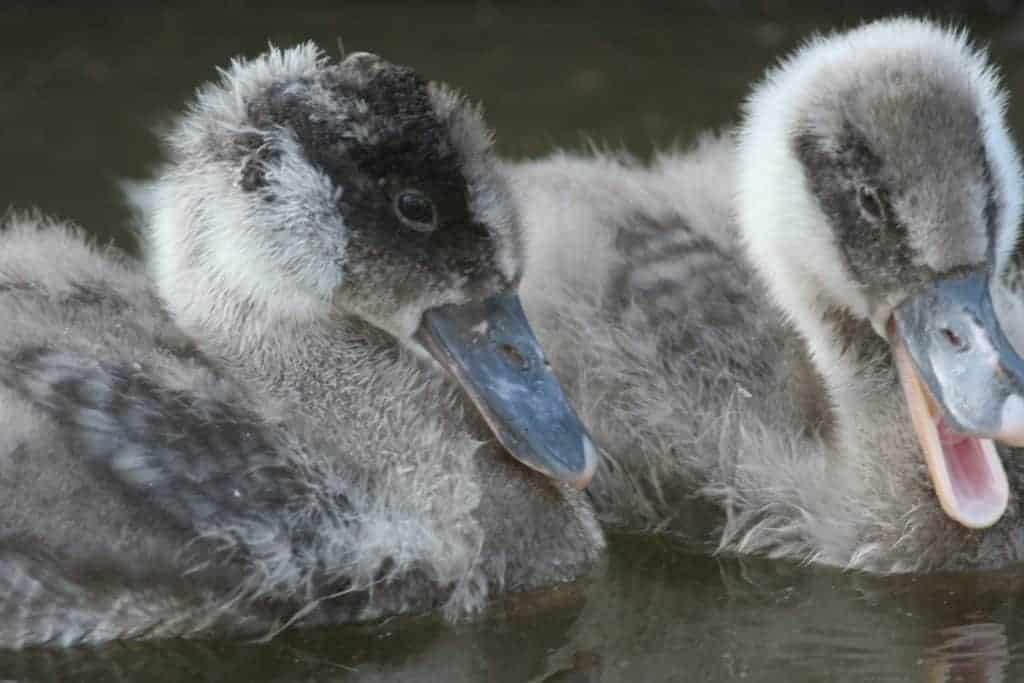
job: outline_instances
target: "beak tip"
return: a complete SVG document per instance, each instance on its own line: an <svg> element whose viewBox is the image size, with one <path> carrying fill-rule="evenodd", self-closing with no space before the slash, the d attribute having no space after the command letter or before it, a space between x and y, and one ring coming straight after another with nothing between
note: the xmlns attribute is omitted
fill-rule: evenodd
<svg viewBox="0 0 1024 683"><path fill-rule="evenodd" d="M1013 446L1024 446L1024 400L1018 395L1012 394L1005 401L1002 408L1000 418L1000 432L997 439L1006 444Z"/></svg>
<svg viewBox="0 0 1024 683"><path fill-rule="evenodd" d="M578 477L571 482L577 489L582 490L588 486L594 475L599 462L599 458L598 451L591 440L588 435L584 433L581 438L582 442L583 465L582 470Z"/></svg>

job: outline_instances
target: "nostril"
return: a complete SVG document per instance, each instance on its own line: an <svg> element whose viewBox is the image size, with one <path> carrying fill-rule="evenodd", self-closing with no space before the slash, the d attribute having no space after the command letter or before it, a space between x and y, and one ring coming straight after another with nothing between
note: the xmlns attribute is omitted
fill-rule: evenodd
<svg viewBox="0 0 1024 683"><path fill-rule="evenodd" d="M498 349L502 356L503 356L511 363L523 370L528 369L529 365L527 360L513 345L505 343L500 345Z"/></svg>
<svg viewBox="0 0 1024 683"><path fill-rule="evenodd" d="M966 344L964 340L954 331L948 328L941 328L940 333L949 345L955 350L960 351L965 350Z"/></svg>

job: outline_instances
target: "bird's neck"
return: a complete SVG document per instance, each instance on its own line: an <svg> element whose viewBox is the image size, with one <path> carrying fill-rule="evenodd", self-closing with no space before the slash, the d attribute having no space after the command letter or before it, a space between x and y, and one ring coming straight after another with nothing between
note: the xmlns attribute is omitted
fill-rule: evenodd
<svg viewBox="0 0 1024 683"><path fill-rule="evenodd" d="M851 454L871 452L873 457L879 456L878 450L897 446L911 436L898 379L888 344L877 335L869 322L854 315L845 308L826 301L819 301L807 308L798 324L809 346L814 363L824 381L833 406L836 434L844 451Z"/></svg>
<svg viewBox="0 0 1024 683"><path fill-rule="evenodd" d="M181 331L193 340L197 347L231 370L233 375L253 383L256 390L310 405L327 405L351 394L353 388L365 384L358 379L371 368L375 374L383 376L396 365L408 366L417 362L400 350L398 342L388 335L361 321L338 315L325 306L317 307L296 300L294 308L267 301L209 279L201 272L178 278L170 299L164 289L165 304Z"/></svg>

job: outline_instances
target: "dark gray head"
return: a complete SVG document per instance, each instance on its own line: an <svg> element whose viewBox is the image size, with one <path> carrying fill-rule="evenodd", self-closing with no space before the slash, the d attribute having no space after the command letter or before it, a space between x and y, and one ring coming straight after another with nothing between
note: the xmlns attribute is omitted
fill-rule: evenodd
<svg viewBox="0 0 1024 683"><path fill-rule="evenodd" d="M828 312L868 324L890 347L938 494L947 512L968 526L987 526L998 519L1006 505L1006 478L989 438L1018 443L1024 438L1024 364L1007 341L990 303L989 284L1004 265L1016 242L1021 208L1020 162L1003 120L1005 97L985 55L970 47L964 35L924 21L897 19L868 24L850 32L810 42L768 76L750 99L740 147L740 216L750 253L783 305L807 333L816 355L825 363L836 362L835 348L846 345L822 319ZM972 476L953 474L948 469L963 462L978 466Z"/></svg>
<svg viewBox="0 0 1024 683"><path fill-rule="evenodd" d="M173 183L165 182L160 209L192 212L187 223L176 219L173 231L157 224L151 234L156 266L179 271L168 252L190 260L192 269L203 269L255 304L296 312L326 306L365 319L403 339L410 337L427 307L485 297L516 286L520 276L522 248L514 208L492 158L491 139L478 110L444 86L427 82L413 71L365 53L352 54L339 64L329 64L315 46L306 45L287 51L272 50L256 60L235 62L219 83L205 87L180 127L171 136Z"/></svg>
<svg viewBox="0 0 1024 683"><path fill-rule="evenodd" d="M218 82L200 89L194 105L168 137L172 160L152 191L148 257L161 294L182 328L197 336L244 335L260 343L275 337L277 330L340 317L364 320L417 351L429 352L459 380L507 449L530 466L583 484L593 472L595 453L546 364L515 296L522 270L522 236L512 201L492 154L492 140L479 111L448 88L368 53L356 53L333 65L309 43L286 51L273 49L253 61L235 61Z"/></svg>
<svg viewBox="0 0 1024 683"><path fill-rule="evenodd" d="M810 190L827 220L851 280L862 290L872 308L882 307L941 275L959 269L991 267L999 240L1012 245L1015 226L1000 220L1006 201L993 173L984 133L976 83L964 77L962 64L944 65L921 54L860 65L861 73L849 74L820 73L821 82L796 121L792 143Z"/></svg>

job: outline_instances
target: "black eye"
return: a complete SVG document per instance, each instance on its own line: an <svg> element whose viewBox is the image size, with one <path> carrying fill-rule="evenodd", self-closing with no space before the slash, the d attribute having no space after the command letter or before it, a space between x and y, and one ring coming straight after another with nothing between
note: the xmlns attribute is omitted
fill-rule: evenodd
<svg viewBox="0 0 1024 683"><path fill-rule="evenodd" d="M414 190L406 190L396 196L394 202L396 214L404 225L419 232L432 232L436 227L436 214L433 202L421 192Z"/></svg>
<svg viewBox="0 0 1024 683"><path fill-rule="evenodd" d="M857 195L858 203L862 214L869 222L876 223L885 219L885 211L882 200L878 193L875 189L868 186L859 186Z"/></svg>

